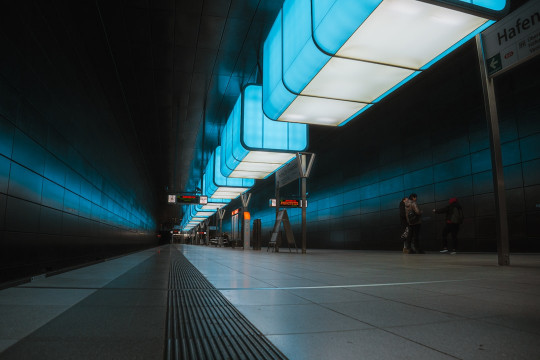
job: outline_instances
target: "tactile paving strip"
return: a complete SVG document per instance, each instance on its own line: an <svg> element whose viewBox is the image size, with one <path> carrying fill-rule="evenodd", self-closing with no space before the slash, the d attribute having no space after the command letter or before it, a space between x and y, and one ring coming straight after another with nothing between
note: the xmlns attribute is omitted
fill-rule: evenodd
<svg viewBox="0 0 540 360"><path fill-rule="evenodd" d="M172 259L169 277L168 317L165 360L177 359L285 359L287 358L227 300L182 254L176 253Z"/></svg>

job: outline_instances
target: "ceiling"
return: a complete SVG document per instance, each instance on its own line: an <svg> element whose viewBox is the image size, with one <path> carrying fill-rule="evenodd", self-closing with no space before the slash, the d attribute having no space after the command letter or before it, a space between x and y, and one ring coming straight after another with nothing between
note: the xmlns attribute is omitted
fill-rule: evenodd
<svg viewBox="0 0 540 360"><path fill-rule="evenodd" d="M82 78L70 84L82 84L85 93L97 102L105 103L134 158L138 160L139 173L146 177L159 204L163 201L161 219L178 217L177 208L165 206L166 193L193 192L210 154L218 144L218 137L243 85L261 81L262 46L284 0L57 0L51 1L21 0L9 3L4 15L11 14L5 31L14 39L21 37L22 29L31 28L31 35L46 55L37 67L58 54L60 69L55 75L67 77L73 74ZM54 41L50 40L40 33L53 33ZM77 67L76 71L68 72L63 65ZM512 4L521 4L526 0L516 0Z"/></svg>
<svg viewBox="0 0 540 360"><path fill-rule="evenodd" d="M263 42L282 4L282 0L125 0L98 0L94 2L65 2L65 6L56 6L59 16L80 32L91 66L101 70L96 73L120 128L125 130L125 139L144 161L143 171L151 176L151 182L164 193L194 191L210 152L218 145L218 135L223 127L243 85L256 82L260 77Z"/></svg>

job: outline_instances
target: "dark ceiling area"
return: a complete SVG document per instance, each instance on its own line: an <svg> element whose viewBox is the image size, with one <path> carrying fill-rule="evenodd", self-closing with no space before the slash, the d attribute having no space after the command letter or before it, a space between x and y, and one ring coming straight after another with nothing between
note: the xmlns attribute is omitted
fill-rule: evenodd
<svg viewBox="0 0 540 360"><path fill-rule="evenodd" d="M56 36L58 52L69 58L68 62L80 68L74 74L84 74L83 86L97 88L117 127L121 130L126 144L135 157L142 159L140 169L159 198L167 193L194 191L209 154L218 144L218 136L243 86L260 80L262 48L266 35L282 4L282 0L202 0L198 1L170 0L151 1L147 0L97 0L93 1L31 1L12 4L11 14L17 14L32 27L32 32L40 32L39 23ZM163 211L172 211L165 206Z"/></svg>
<svg viewBox="0 0 540 360"><path fill-rule="evenodd" d="M282 4L280 0L207 0L199 1L171 0L149 1L115 1L105 0L90 3L78 14L86 24L80 23L79 29L87 38L85 42L95 56L92 60L94 66L109 69L100 74L102 87L110 92L107 97L121 127L134 134L130 137L136 140L134 147L139 149L149 174L155 174L154 184L165 192L194 191L210 152L217 146L219 134L243 85L256 81L260 71L260 52L266 35Z"/></svg>

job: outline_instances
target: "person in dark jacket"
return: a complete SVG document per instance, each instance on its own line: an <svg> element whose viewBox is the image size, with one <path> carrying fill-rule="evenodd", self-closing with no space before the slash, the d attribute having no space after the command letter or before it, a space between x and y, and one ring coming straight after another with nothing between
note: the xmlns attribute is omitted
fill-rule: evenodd
<svg viewBox="0 0 540 360"><path fill-rule="evenodd" d="M456 254L457 247L458 243L457 237L459 230L460 225L463 221L463 212L462 207L459 203L456 197L449 199L449 204L441 209L433 209L433 213L445 214L445 226L442 233L443 241L443 249L439 252L446 253L450 251L450 254ZM449 234L451 234L452 240L452 245L449 249L447 239Z"/></svg>
<svg viewBox="0 0 540 360"><path fill-rule="evenodd" d="M421 220L422 212L419 208L417 204L417 194L413 193L409 197L405 203L405 207L407 220L409 225L409 235L407 241L407 248L409 248L411 253L425 254L420 245L419 237L421 226Z"/></svg>
<svg viewBox="0 0 540 360"><path fill-rule="evenodd" d="M407 247L407 243L406 239L408 238L408 224L406 215L405 204L408 198L404 197L399 204L400 219L401 231L401 238L403 241L403 253L409 253L409 249Z"/></svg>

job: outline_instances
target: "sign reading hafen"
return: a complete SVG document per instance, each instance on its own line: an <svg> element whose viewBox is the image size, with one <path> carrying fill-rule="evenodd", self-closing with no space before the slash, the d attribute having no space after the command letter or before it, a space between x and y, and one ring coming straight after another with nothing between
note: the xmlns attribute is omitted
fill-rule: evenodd
<svg viewBox="0 0 540 360"><path fill-rule="evenodd" d="M528 60L536 55L540 54L540 1L533 1L527 3L498 22L486 30L482 34L482 42L485 61L489 76L492 77L521 63Z"/></svg>

